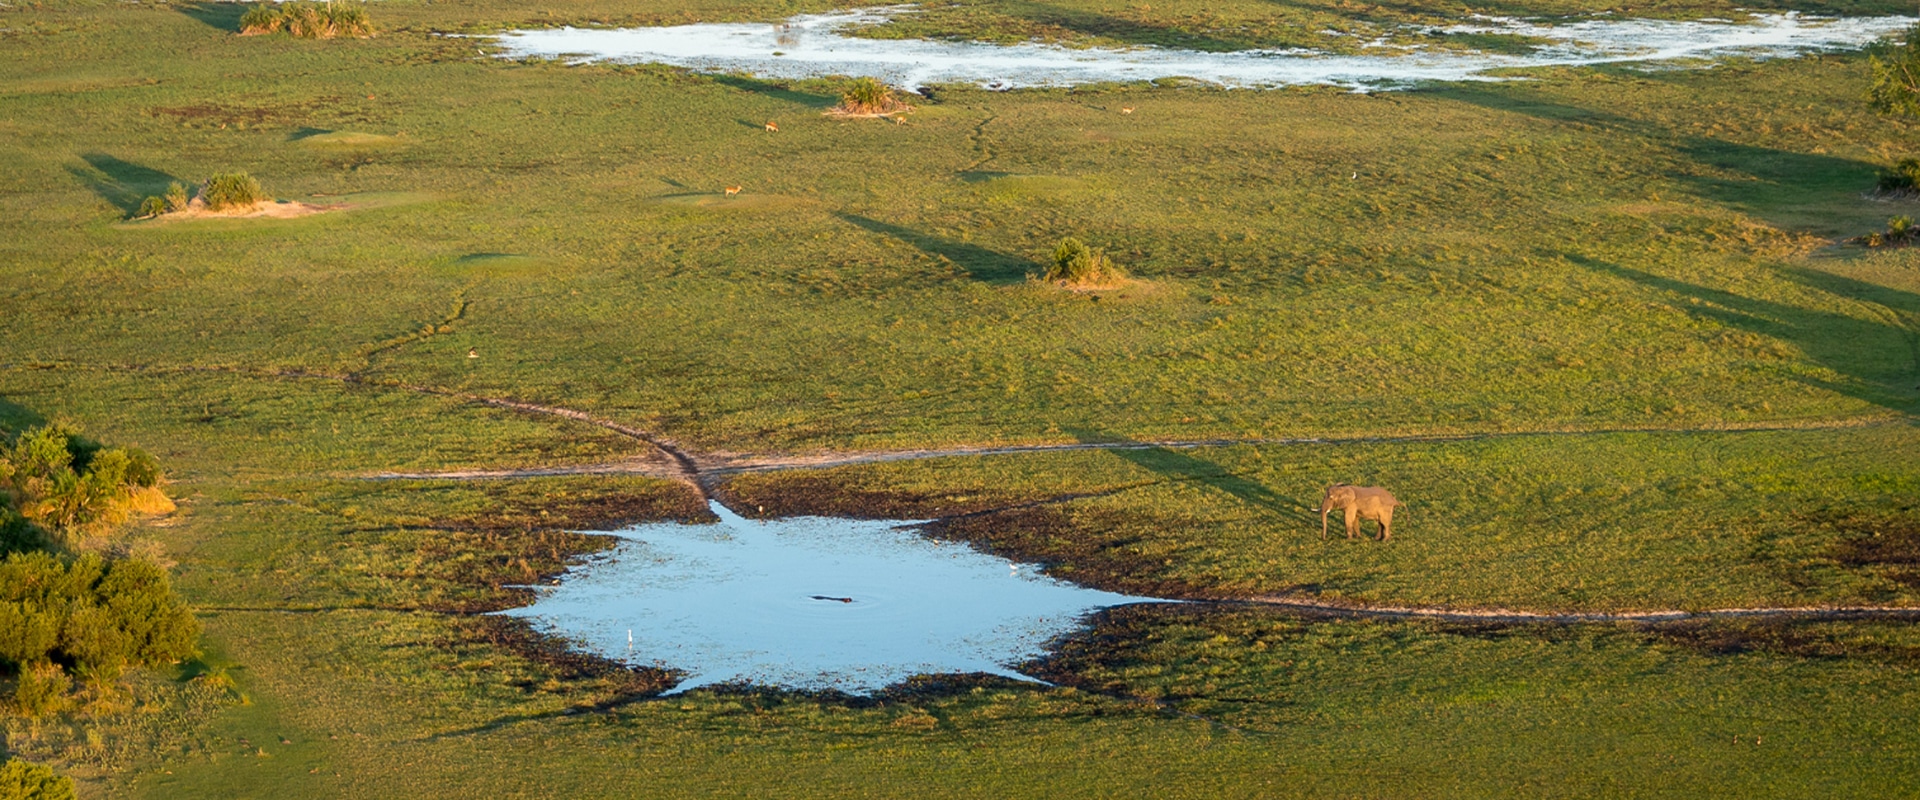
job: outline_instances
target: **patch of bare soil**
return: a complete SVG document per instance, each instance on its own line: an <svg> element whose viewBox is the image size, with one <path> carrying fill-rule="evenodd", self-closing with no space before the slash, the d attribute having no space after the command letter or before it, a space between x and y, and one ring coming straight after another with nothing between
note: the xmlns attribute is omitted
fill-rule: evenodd
<svg viewBox="0 0 1920 800"><path fill-rule="evenodd" d="M251 205L231 207L217 210L208 207L197 198L186 209L160 214L147 220L168 222L201 219L226 218L270 218L281 219L298 217L343 209L349 207L344 204L320 205L291 201L262 200Z"/></svg>

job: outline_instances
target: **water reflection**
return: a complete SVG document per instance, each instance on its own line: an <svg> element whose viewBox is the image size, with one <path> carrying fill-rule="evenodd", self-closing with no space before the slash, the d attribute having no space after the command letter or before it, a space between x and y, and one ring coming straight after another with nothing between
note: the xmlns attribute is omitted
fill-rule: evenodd
<svg viewBox="0 0 1920 800"><path fill-rule="evenodd" d="M585 650L626 663L680 669L689 675L674 692L712 684L742 682L768 686L865 694L920 674L988 673L1027 681L1010 667L1041 655L1047 642L1076 629L1085 615L1103 607L1153 600L1077 587L963 545L930 541L898 522L810 518L749 521L714 503L719 524L649 524L611 533L623 540L614 550L571 571L529 606L501 613L531 619L537 627L568 638Z"/></svg>

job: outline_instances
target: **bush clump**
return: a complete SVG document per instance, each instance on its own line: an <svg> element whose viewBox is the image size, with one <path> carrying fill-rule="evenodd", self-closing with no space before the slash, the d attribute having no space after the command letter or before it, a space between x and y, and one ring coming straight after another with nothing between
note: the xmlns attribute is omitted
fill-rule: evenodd
<svg viewBox="0 0 1920 800"><path fill-rule="evenodd" d="M1900 43L1882 42L1869 48L1870 83L1868 93L1868 103L1876 110L1882 113L1905 116L1920 116L1920 23L1904 32L1904 41Z"/></svg>
<svg viewBox="0 0 1920 800"><path fill-rule="evenodd" d="M1878 180L1878 187L1881 192L1886 193L1914 192L1920 189L1920 158L1907 158L1900 161L1892 167L1882 171Z"/></svg>
<svg viewBox="0 0 1920 800"><path fill-rule="evenodd" d="M255 4L242 15L240 22L240 35L258 35L285 32L297 38L367 37L374 33L371 21L362 3L349 1L317 3L295 0L275 5L264 3Z"/></svg>
<svg viewBox="0 0 1920 800"><path fill-rule="evenodd" d="M190 197L187 186L175 180L169 187L164 197L166 212L177 212L186 210L190 203Z"/></svg>
<svg viewBox="0 0 1920 800"><path fill-rule="evenodd" d="M167 204L160 196L149 196L141 203L136 218L150 218L167 212Z"/></svg>
<svg viewBox="0 0 1920 800"><path fill-rule="evenodd" d="M99 684L117 679L127 668L173 663L193 654L198 622L172 589L164 569L146 560L128 558L106 559L93 552L69 557L43 551L11 554L0 562L0 667L17 674L14 704L23 713L37 717L63 708L73 674Z"/></svg>
<svg viewBox="0 0 1920 800"><path fill-rule="evenodd" d="M1113 285L1125 280L1126 274L1099 250L1090 248L1078 239L1069 237L1061 241L1053 251L1053 258L1045 277L1046 280L1070 286L1085 287Z"/></svg>
<svg viewBox="0 0 1920 800"><path fill-rule="evenodd" d="M912 110L912 106L896 97L892 88L872 77L862 77L855 80L842 92L840 104L834 108L832 112L846 115L883 116Z"/></svg>
<svg viewBox="0 0 1920 800"><path fill-rule="evenodd" d="M134 448L102 448L78 436L71 428L48 424L24 432L9 446L0 448L0 555L36 548L46 540L71 545L90 527L124 521L131 513L142 491L155 492L162 475L153 456Z"/></svg>
<svg viewBox="0 0 1920 800"><path fill-rule="evenodd" d="M0 800L75 800L75 789L71 779L57 774L52 768L18 759L8 759L0 768Z"/></svg>
<svg viewBox="0 0 1920 800"><path fill-rule="evenodd" d="M1871 233L1861 237L1857 237L1854 241L1868 247L1901 246L1912 244L1916 239L1920 239L1920 228L1915 227L1911 218L1906 216L1896 216L1889 219L1887 231Z"/></svg>
<svg viewBox="0 0 1920 800"><path fill-rule="evenodd" d="M202 189L201 196L208 209L216 211L239 207L248 207L267 199L257 180L245 172L215 174L210 178Z"/></svg>

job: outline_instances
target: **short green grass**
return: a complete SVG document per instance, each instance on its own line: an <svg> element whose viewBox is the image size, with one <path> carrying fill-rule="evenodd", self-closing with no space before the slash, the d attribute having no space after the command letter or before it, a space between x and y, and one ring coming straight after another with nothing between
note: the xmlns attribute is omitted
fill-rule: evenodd
<svg viewBox="0 0 1920 800"><path fill-rule="evenodd" d="M1913 154L1914 124L1864 109L1865 59L1836 55L1685 71L1537 70L1527 80L1365 96L1327 89L1250 92L1129 85L1005 93L939 86L904 126L823 118L843 81L776 83L655 68L496 62L475 40L428 35L530 25L768 21L830 5L604 0L567 5L389 0L376 39L240 38L230 4L43 3L0 10L0 423L14 427L69 417L103 440L149 449L168 465L181 512L129 534L162 542L206 628L206 655L137 698L35 733L9 723L5 751L62 764L99 796L609 795L1068 796L1911 795L1915 703L1911 623L1837 623L1762 629L1476 629L1219 610L1118 612L1039 669L1064 688L957 683L866 703L767 692L625 703L650 680L542 658L473 612L515 602L515 584L604 545L565 529L701 514L685 486L651 479L591 477L485 482L360 480L376 472L594 463L643 454L643 446L598 429L380 385L384 381L553 403L654 430L698 451L779 452L1037 442L1521 433L1466 441L1110 451L924 462L739 478L722 490L777 511L804 505L936 514L1078 493L1105 494L933 527L1106 587L1212 596L1288 592L1366 603L1588 609L1914 601L1905 539L1915 528L1920 263L1910 250L1833 246L1913 210L1911 200L1870 196L1880 171ZM1332 4L1075 3L936 6L867 33L1203 47L1342 46L1323 29L1372 32L1471 13L1596 13L1555 3L1410 9ZM297 219L127 223L145 198L217 170L246 170L281 197L342 208ZM1308 508L1333 480L1384 483L1409 501L1394 543L1322 541ZM1142 285L1093 299L1029 282L1066 235L1105 247ZM1724 2L1637 7L1667 17L1727 13ZM1805 10L1898 14L1907 6L1833 2Z"/></svg>

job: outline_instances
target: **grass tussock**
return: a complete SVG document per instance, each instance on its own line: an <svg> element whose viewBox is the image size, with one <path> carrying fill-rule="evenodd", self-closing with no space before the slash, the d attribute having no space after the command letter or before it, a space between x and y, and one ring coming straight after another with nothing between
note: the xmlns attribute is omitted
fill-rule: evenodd
<svg viewBox="0 0 1920 800"><path fill-rule="evenodd" d="M1129 276L1100 250L1089 247L1078 239L1069 237L1061 241L1054 250L1045 280L1069 288L1084 289L1107 288L1124 284Z"/></svg>
<svg viewBox="0 0 1920 800"><path fill-rule="evenodd" d="M872 77L862 77L855 80L841 93L841 102L827 113L838 116L862 116L869 117L888 116L913 110L913 106L899 99L892 88Z"/></svg>
<svg viewBox="0 0 1920 800"><path fill-rule="evenodd" d="M260 35L284 32L297 38L323 39L349 37L363 38L373 36L373 28L363 3L342 1L338 3L289 2L276 6L263 3L252 7L240 18L240 35Z"/></svg>

